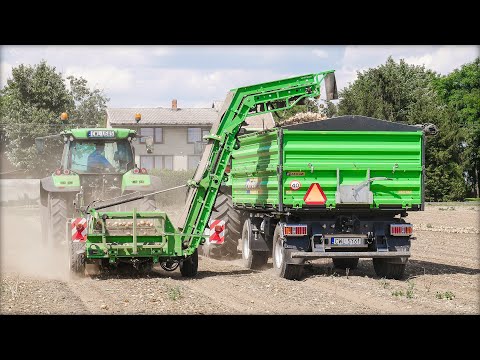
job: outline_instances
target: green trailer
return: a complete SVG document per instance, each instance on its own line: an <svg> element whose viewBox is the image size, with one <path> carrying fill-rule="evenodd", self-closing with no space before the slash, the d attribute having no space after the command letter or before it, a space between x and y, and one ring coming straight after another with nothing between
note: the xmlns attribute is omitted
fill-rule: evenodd
<svg viewBox="0 0 480 360"><path fill-rule="evenodd" d="M425 134L436 131L431 127L406 125L362 116L344 116L275 128L269 131L239 136L239 149L232 151L232 203L243 218L242 239L242 255L245 265L250 268L261 268L271 255L277 275L292 279L300 277L306 260L332 257L335 267L355 269L360 258L372 258L377 275L389 278L402 278L410 253L410 241L412 237L412 225L404 221L409 211L419 211L424 209Z"/></svg>

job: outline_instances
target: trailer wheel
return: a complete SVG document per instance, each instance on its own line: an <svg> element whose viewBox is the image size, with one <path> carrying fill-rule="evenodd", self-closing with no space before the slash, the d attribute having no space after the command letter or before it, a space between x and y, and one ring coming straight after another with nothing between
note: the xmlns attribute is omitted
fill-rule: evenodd
<svg viewBox="0 0 480 360"><path fill-rule="evenodd" d="M280 224L277 224L274 234L273 241L273 267L275 272L279 277L291 280L298 279L300 278L303 272L303 267L304 259L297 259L299 264L287 264L288 254L288 250L285 249L283 245L283 241L281 237L281 228Z"/></svg>
<svg viewBox="0 0 480 360"><path fill-rule="evenodd" d="M231 196L231 188L223 185L220 189L216 199L214 207L215 211L212 211L211 219L216 219L225 221L225 225L224 240L223 244L219 246L212 251L204 251L205 256L219 259L223 257L230 257L237 258L238 254L238 243L241 236L242 228L241 217L241 213L237 210L233 208L233 202Z"/></svg>
<svg viewBox="0 0 480 360"><path fill-rule="evenodd" d="M250 242L252 238L251 223L250 219L246 219L243 226L242 235L242 257L244 266L249 269L259 269L263 267L267 264L269 253L266 251L254 251L250 249Z"/></svg>
<svg viewBox="0 0 480 360"><path fill-rule="evenodd" d="M350 268L348 269L353 270L357 268L359 260L359 258L332 258L333 263L335 268L345 269Z"/></svg>
<svg viewBox="0 0 480 360"><path fill-rule="evenodd" d="M68 241L69 246L69 264L70 272L74 274L83 275L85 272L85 242L78 242Z"/></svg>
<svg viewBox="0 0 480 360"><path fill-rule="evenodd" d="M383 278L400 280L404 275L405 271L406 263L396 263L388 262L388 259L380 258L373 258L373 264L375 272L378 276Z"/></svg>
<svg viewBox="0 0 480 360"><path fill-rule="evenodd" d="M191 256L180 262L180 271L182 276L185 277L193 277L197 274L198 270L198 247Z"/></svg>

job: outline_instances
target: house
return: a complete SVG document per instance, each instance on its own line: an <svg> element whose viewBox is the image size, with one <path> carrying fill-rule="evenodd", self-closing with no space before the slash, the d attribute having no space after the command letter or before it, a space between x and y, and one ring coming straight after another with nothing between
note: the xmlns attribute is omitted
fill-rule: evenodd
<svg viewBox="0 0 480 360"><path fill-rule="evenodd" d="M138 166L148 169L194 170L200 160L204 146L203 136L209 133L213 123L217 118L222 105L222 101L213 101L211 108L180 108L177 104L177 100L173 98L171 108L107 108L107 127L118 128L128 128L137 130L138 135L152 136L154 140L154 153L147 155L144 139L137 139L135 145L135 159ZM274 126L273 114L269 113L248 117L246 121L250 130L258 130L270 128ZM141 113L141 119L138 124L135 120L135 113Z"/></svg>

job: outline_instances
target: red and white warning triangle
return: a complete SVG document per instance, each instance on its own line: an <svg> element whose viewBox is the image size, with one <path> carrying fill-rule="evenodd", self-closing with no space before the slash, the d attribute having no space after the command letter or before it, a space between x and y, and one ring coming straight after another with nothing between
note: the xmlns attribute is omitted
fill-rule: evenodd
<svg viewBox="0 0 480 360"><path fill-rule="evenodd" d="M324 193L323 190L319 184L320 183L312 183L308 190L307 191L304 197L304 200L305 204L310 205L322 205L326 203L327 198Z"/></svg>

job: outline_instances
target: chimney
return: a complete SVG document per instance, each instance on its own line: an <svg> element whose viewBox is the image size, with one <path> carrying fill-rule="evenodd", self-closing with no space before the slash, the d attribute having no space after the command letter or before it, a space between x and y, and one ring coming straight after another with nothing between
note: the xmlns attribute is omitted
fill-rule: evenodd
<svg viewBox="0 0 480 360"><path fill-rule="evenodd" d="M174 111L178 110L177 105L177 99L173 99L172 102L172 110L176 110Z"/></svg>

